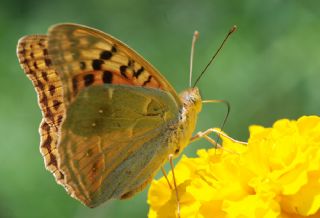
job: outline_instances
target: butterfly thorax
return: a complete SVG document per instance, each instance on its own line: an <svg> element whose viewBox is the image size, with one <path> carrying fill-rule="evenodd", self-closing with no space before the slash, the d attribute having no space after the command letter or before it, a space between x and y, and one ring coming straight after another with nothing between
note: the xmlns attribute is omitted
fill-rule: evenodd
<svg viewBox="0 0 320 218"><path fill-rule="evenodd" d="M174 150L173 151L174 154L177 155L188 145L193 132L195 128L198 114L201 110L202 106L202 102L200 94L198 88L190 88L180 93L180 98L183 104L183 105L180 111L180 115L178 124L178 128L176 128L171 137L171 144Z"/></svg>

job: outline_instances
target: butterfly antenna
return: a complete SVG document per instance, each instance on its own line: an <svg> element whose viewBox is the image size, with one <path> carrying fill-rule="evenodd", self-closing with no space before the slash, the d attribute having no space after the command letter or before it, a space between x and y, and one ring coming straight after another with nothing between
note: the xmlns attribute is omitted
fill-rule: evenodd
<svg viewBox="0 0 320 218"><path fill-rule="evenodd" d="M195 43L199 36L199 32L197 31L195 31L193 35L191 50L190 55L190 64L189 79L189 87L193 86L192 85L192 79L193 63L194 51Z"/></svg>
<svg viewBox="0 0 320 218"><path fill-rule="evenodd" d="M198 82L203 75L207 69L211 64L224 45L227 40L231 34L235 32L237 29L236 25L234 25L229 31L225 38L224 39L220 46L215 53L209 62L206 66L202 71L193 86L194 88Z"/></svg>

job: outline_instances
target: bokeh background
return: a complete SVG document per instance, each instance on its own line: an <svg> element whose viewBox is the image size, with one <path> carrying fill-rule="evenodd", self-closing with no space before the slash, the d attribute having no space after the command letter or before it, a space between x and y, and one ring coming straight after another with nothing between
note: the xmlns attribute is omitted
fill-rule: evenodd
<svg viewBox="0 0 320 218"><path fill-rule="evenodd" d="M88 209L68 196L62 187L56 184L51 174L45 170L42 157L39 152L39 143L38 126L41 119L35 92L30 82L19 67L15 52L17 40L26 34L45 33L50 25L61 22L73 22L88 25L109 33L122 40L140 53L163 73L179 92L188 86L189 56L192 35L195 29L201 33L195 52L194 80L216 49L231 26L235 24L239 27L238 32L233 35L215 62L209 69L198 85L204 99L226 99L232 104L232 110L225 129L227 133L237 139L246 140L248 136L248 126L254 124L269 126L276 120L282 118L295 119L303 115L320 114L320 96L319 92L320 76L320 1L296 1L274 0L266 1L244 0L240 1L206 0L202 1L164 0L143 0L139 1L123 0L79 0L63 1L1 0L0 5L0 163L0 217L43 217L50 218L63 217L92 218L109 217L146 217L148 209L146 190L128 201L113 201L94 209ZM220 126L226 111L224 105L206 105L199 117L197 131ZM183 154L194 156L196 149L211 146L202 140L189 146Z"/></svg>

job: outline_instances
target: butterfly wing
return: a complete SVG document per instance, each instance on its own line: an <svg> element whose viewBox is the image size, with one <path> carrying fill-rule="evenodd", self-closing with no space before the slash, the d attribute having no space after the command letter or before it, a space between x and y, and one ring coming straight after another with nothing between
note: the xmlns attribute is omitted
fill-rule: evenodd
<svg viewBox="0 0 320 218"><path fill-rule="evenodd" d="M123 198L142 188L168 155L168 138L171 131L169 127L177 122L178 111L181 106L181 102L176 92L161 74L139 55L119 40L97 30L74 24L63 24L52 27L49 32L49 36L28 36L21 39L18 44L18 58L24 70L33 83L38 94L39 102L43 115L43 120L40 128L41 142L40 149L45 159L46 166L56 177L58 183L64 185L66 189L72 196L87 205L93 207L111 198ZM102 88L101 93L108 93L108 98L103 101L103 105L96 101L92 102L99 94L94 91L98 87ZM108 115L106 120L99 118L99 112L114 111ZM105 106L104 110L95 111L89 108L89 106ZM83 99L89 100L88 104L76 105ZM84 128L79 124L91 124L90 128ZM87 114L77 114L77 111L81 113L87 111ZM86 95L93 97L87 99ZM99 127L102 123L103 128Z"/></svg>
<svg viewBox="0 0 320 218"><path fill-rule="evenodd" d="M46 35L34 35L24 37L19 40L17 48L18 59L20 64L27 76L32 82L38 94L38 101L42 112L43 118L39 130L41 138L40 147L40 151L44 159L46 168L55 175L56 181L60 184L64 184L64 175L58 168L56 153L58 153L56 149L58 137L58 133L64 114L65 108L63 100L62 87L60 78L57 72L49 63L50 63L48 55L48 39Z"/></svg>
<svg viewBox="0 0 320 218"><path fill-rule="evenodd" d="M80 90L91 85L99 85L108 83L113 84L124 84L136 86L149 87L165 90L171 93L179 105L181 105L181 100L176 92L169 83L155 68L132 49L120 41L109 35L98 30L80 25L74 24L61 24L52 27L49 31L49 46L50 56L56 69L60 72L64 90L65 105L68 105Z"/></svg>
<svg viewBox="0 0 320 218"><path fill-rule="evenodd" d="M51 62L48 55L48 39L46 35L34 35L21 38L18 43L17 51L19 62L28 77L32 82L38 94L38 100L43 116L43 117L48 124L56 128L60 125L64 111L64 107L62 89L62 84L59 76L56 70L52 67Z"/></svg>
<svg viewBox="0 0 320 218"><path fill-rule="evenodd" d="M94 207L112 198L120 199L124 195L141 186L156 172L163 163L170 152L169 140L170 128L178 122L179 110L177 103L169 92L155 89L124 85L115 85L110 84L103 86L92 86L83 90L67 109L67 115L61 130L61 139L58 149L60 160L59 167L66 177L66 183L72 187L73 194L85 204L90 207Z"/></svg>
<svg viewBox="0 0 320 218"><path fill-rule="evenodd" d="M66 183L72 186L75 191L69 191L87 205L95 206L110 198L118 198L131 192L135 189L139 189L162 163L164 158L168 155L168 151L161 155L154 150L155 154L141 148L152 142L159 147L167 145L159 142L169 137L164 133L168 120L157 120L159 126L150 126L146 134L140 129L128 128L122 123L118 123L117 117L112 116L107 123L114 128L110 123L120 124L116 132L109 129L99 136L99 132L94 132L92 138L81 138L78 134L72 136L68 128L62 128L59 149L60 166L66 175ZM59 72L62 82L64 97L64 102L67 108L71 107L82 92L87 93L87 89L93 86L105 87L107 85L123 85L139 87L141 94L149 88L153 88L155 92L165 91L166 95L171 95L170 99L177 107L169 109L175 111L175 118L178 118L178 111L182 104L180 99L175 91L165 78L150 64L126 45L113 37L92 28L74 24L62 24L51 27L49 31L49 54L55 69ZM142 175L134 179L129 177L129 180L134 181L135 185L129 185L128 180L116 189L114 183L119 183L119 176L110 176L116 171L125 172L135 165L128 165L126 169L123 161L134 158L138 154L143 159L152 158L155 162L149 168L141 165L132 175ZM85 158L83 164L88 161L97 163L93 166L88 166L86 171L81 168L74 167L78 162L76 153L65 157L69 152L70 141L74 150L80 149L80 156L86 153L86 148L90 146L98 147L102 136L108 136L104 146L109 156L105 158L105 151L94 149L88 152L94 151L96 154L93 159ZM135 97L115 98L107 108L111 109L116 105L123 105L120 109L137 105ZM126 132L127 130L140 132L142 139L137 139ZM122 114L122 119L132 122L130 114ZM148 124L150 116L142 121ZM120 162L110 161L111 156ZM88 175L95 183L87 181ZM119 139L125 140L120 143L114 144ZM65 119L69 120L69 109ZM139 172L144 170L146 178ZM84 177L76 179L77 174ZM130 151L127 156L123 151ZM98 122L91 123L96 126ZM106 182L112 182L105 186ZM131 143L134 138L135 144ZM73 161L77 160L74 166ZM154 136L150 133L154 131ZM95 172L99 169L99 174ZM101 157L99 160L94 158ZM110 194L111 189L114 193ZM66 140L63 139L66 134Z"/></svg>

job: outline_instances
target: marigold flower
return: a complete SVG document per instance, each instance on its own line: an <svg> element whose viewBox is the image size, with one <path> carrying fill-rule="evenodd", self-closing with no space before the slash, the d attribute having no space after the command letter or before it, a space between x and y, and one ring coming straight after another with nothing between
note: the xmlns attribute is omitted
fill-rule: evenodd
<svg viewBox="0 0 320 218"><path fill-rule="evenodd" d="M305 217L312 218L320 217L320 117L314 116L305 116L295 121L285 119L275 122L272 128L266 128L259 126L250 126L250 136L247 147L223 138L223 145L225 149L219 149L199 150L197 158L190 158L183 156L175 168L175 173L180 201L182 218L196 217L201 218L243 218L247 217L258 218L301 218ZM176 202L175 191L170 189L164 177L153 181L149 190L148 201L150 205L149 218L175 218L177 206ZM173 184L171 171L168 176L171 184Z"/></svg>

